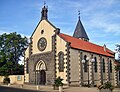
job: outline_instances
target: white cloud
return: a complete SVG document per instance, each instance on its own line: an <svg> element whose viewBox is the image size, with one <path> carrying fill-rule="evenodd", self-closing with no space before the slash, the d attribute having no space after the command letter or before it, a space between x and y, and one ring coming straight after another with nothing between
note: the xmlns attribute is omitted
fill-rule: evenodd
<svg viewBox="0 0 120 92"><path fill-rule="evenodd" d="M117 1L113 0L101 0L93 2L90 6L86 6L85 9L83 8L82 15L83 16L85 21L84 22L87 27L87 29L93 29L91 30L97 29L98 29L98 31L100 30L107 33L111 33L113 35L120 35L120 21L119 23L120 19L119 21L120 17L120 10L114 9L113 8L115 7L112 7L116 5L113 4L115 4L119 1L115 0ZM96 30L96 34L97 34L97 30ZM117 5L115 6L117 7ZM83 7L85 6L81 6Z"/></svg>
<svg viewBox="0 0 120 92"><path fill-rule="evenodd" d="M4 33L9 33L2 30L0 30L0 35Z"/></svg>
<svg viewBox="0 0 120 92"><path fill-rule="evenodd" d="M18 30L16 29L13 30L13 28L9 28L1 27L0 30L0 35L4 34L5 33L10 34L8 33L16 32ZM23 37L27 36L25 37L30 38L30 35L26 35L18 32L16 33L19 34ZM11 31L12 30L14 31Z"/></svg>
<svg viewBox="0 0 120 92"><path fill-rule="evenodd" d="M6 33L10 33L11 31L4 27L1 27L0 30L0 34Z"/></svg>

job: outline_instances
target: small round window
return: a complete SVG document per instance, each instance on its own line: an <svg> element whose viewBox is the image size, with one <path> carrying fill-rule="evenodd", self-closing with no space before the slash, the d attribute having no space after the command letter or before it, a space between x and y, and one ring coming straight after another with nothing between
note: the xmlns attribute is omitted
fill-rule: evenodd
<svg viewBox="0 0 120 92"><path fill-rule="evenodd" d="M44 30L41 30L41 34L45 33L44 32Z"/></svg>

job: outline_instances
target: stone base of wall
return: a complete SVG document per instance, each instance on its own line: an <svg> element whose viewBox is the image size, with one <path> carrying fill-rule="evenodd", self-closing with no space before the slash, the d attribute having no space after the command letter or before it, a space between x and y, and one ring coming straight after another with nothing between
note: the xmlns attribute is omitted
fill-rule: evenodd
<svg viewBox="0 0 120 92"><path fill-rule="evenodd" d="M99 92L112 92L112 90L108 89L103 89L99 90Z"/></svg>
<svg viewBox="0 0 120 92"><path fill-rule="evenodd" d="M70 84L70 86L73 86L78 87L80 85L79 81L71 81Z"/></svg>

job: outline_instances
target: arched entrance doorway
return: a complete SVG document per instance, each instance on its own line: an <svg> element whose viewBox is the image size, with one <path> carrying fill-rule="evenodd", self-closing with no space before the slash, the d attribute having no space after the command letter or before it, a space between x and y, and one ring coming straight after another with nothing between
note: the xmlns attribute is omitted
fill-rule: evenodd
<svg viewBox="0 0 120 92"><path fill-rule="evenodd" d="M39 85L40 84L45 85L46 81L46 65L41 59L36 65L35 76L36 74L36 84Z"/></svg>
<svg viewBox="0 0 120 92"><path fill-rule="evenodd" d="M41 84L45 85L46 81L46 74L45 70L41 70L40 73L40 84Z"/></svg>

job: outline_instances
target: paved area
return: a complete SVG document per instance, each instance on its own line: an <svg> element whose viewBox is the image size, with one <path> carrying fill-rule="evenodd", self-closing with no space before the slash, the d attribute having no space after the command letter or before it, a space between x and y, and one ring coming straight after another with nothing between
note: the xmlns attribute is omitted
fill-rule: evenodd
<svg viewBox="0 0 120 92"><path fill-rule="evenodd" d="M1 85L4 87L13 88L17 88L18 89L19 87L19 90L21 89L22 90L22 89L26 90L30 90L32 91L6 91L7 92L60 92L57 90L53 90L53 86L45 86L41 85L38 87L35 85L27 85L23 84L25 85L9 85L11 86L5 85ZM90 88L84 87L72 87L64 86L63 88L63 92L99 92L99 90L98 89L94 87ZM112 91L115 92L120 92L120 88L116 88ZM6 92L4 91L1 91L1 89L0 87L0 92Z"/></svg>
<svg viewBox="0 0 120 92"><path fill-rule="evenodd" d="M0 86L0 92L44 92L42 91L30 90L22 89L14 88L10 87Z"/></svg>

